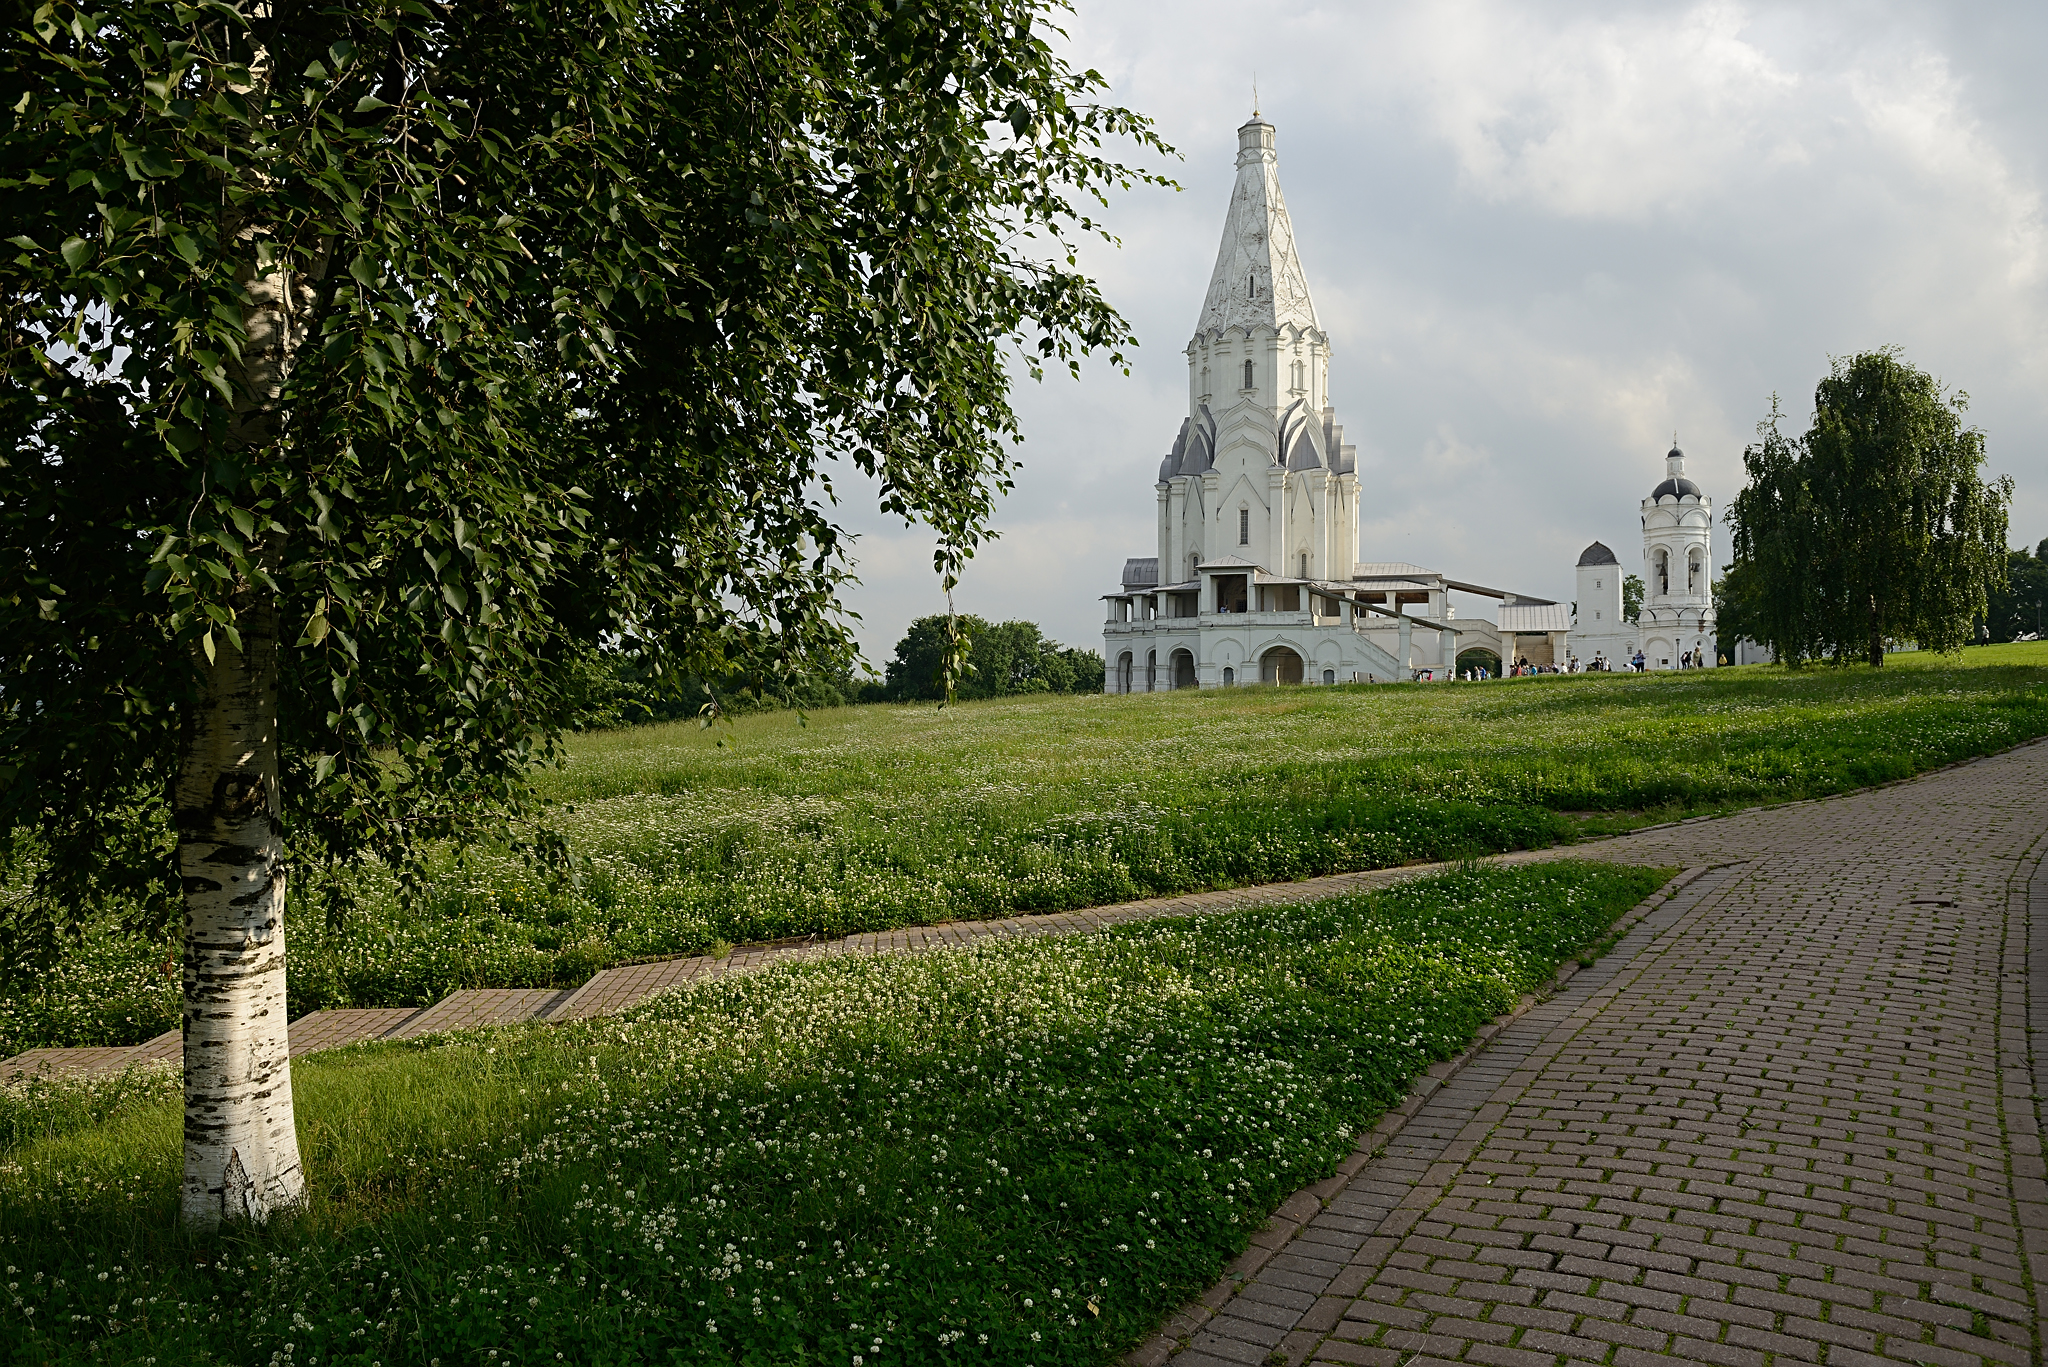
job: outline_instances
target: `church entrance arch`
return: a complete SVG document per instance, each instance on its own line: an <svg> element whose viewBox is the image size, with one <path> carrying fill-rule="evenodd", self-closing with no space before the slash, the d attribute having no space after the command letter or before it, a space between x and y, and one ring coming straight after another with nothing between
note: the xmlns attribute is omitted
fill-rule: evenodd
<svg viewBox="0 0 2048 1367"><path fill-rule="evenodd" d="M1456 656L1455 668L1461 674L1470 669L1479 668L1489 671L1493 677L1501 677L1500 656L1494 651L1476 647L1461 652Z"/></svg>
<svg viewBox="0 0 2048 1367"><path fill-rule="evenodd" d="M1185 649L1173 650L1170 660L1172 687L1176 689L1196 687L1196 666L1191 652Z"/></svg>
<svg viewBox="0 0 2048 1367"><path fill-rule="evenodd" d="M1117 667L1117 692L1127 694L1132 691L1133 682L1134 662L1132 652L1126 651L1120 655Z"/></svg>
<svg viewBox="0 0 2048 1367"><path fill-rule="evenodd" d="M1300 685L1304 678L1304 664L1301 656L1293 649L1283 646L1276 646L1266 651L1260 659L1261 681L1265 683Z"/></svg>

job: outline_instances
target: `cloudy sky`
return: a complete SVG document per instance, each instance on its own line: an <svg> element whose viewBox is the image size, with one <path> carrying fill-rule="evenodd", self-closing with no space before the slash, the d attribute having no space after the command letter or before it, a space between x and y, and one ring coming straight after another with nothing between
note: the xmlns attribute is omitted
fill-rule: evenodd
<svg viewBox="0 0 2048 1367"><path fill-rule="evenodd" d="M1321 324L1332 337L1332 398L1361 459L1363 558L1413 561L1464 578L1567 601L1577 552L1595 538L1639 558L1638 501L1658 479L1675 428L1694 476L1723 507L1740 487L1741 451L1775 391L1801 431L1829 357L1887 344L1971 397L1970 418L1989 435L1990 471L2015 477L2014 544L2048 538L2048 86L2037 68L2048 47L2048 7L2040 4L1515 4L1465 0L1409 4L1081 1L1069 27L1072 59L1103 72L1117 101L1150 115L1185 159L1168 168L1185 188L1123 195L1107 215L1123 244L1084 259L1142 339L1130 377L1104 368L1019 386L1024 467L957 599L962 611L1037 621L1054 638L1100 647L1101 603L1127 556L1154 554L1155 471L1185 412L1185 357L1220 236L1254 76L1279 140L1280 174ZM861 583L849 596L870 661L879 667L911 617L942 609L926 537L862 511L845 488Z"/></svg>

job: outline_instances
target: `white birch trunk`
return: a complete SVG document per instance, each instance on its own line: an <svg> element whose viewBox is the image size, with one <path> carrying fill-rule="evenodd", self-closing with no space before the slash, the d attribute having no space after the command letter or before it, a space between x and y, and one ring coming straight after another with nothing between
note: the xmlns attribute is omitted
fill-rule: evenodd
<svg viewBox="0 0 2048 1367"><path fill-rule="evenodd" d="M287 1032L284 875L279 793L277 624L274 603L260 590L238 615L242 651L221 640L213 662L198 660L204 686L184 726L176 798L178 858L186 911L183 981L184 1144L183 1219L191 1227L211 1228L225 1221L259 1221L302 1202L304 1182L296 1139Z"/></svg>
<svg viewBox="0 0 2048 1367"><path fill-rule="evenodd" d="M296 1137L289 1056L278 720L279 628L276 598L260 584L245 583L233 599L240 651L215 629L215 658L195 658L203 686L184 722L175 799L179 866L186 912L183 976L184 1144L183 1219L190 1228L210 1229L225 1221L260 1221L303 1202L304 1180ZM231 373L239 393L229 441L243 453L259 453L278 438L273 424L312 295L309 274L250 260L238 273L251 301L244 310L245 345ZM229 215L228 233L252 259L268 230Z"/></svg>

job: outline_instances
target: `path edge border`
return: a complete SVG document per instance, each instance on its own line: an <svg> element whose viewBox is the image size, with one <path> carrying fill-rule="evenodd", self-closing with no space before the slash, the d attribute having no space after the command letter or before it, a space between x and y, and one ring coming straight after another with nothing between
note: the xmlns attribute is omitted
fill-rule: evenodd
<svg viewBox="0 0 2048 1367"><path fill-rule="evenodd" d="M1549 981L1521 997L1514 1008L1481 1026L1466 1049L1422 1072L1400 1103L1386 1111L1330 1176L1296 1191L1280 1204L1252 1236L1248 1247L1227 1265L1220 1279L1166 1317L1158 1330L1114 1361L1125 1367L1159 1367L1186 1346L1194 1334L1236 1296L1354 1176L1376 1158L1436 1092L1485 1051L1496 1037L1531 1009L1556 995L1580 969L1579 960L1567 957ZM1736 861L1686 867L1609 925L1608 953L1646 918L1706 874Z"/></svg>

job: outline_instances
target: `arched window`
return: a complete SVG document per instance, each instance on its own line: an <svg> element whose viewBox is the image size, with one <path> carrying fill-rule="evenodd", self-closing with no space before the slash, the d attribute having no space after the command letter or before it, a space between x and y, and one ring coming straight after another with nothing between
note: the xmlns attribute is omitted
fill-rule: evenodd
<svg viewBox="0 0 2048 1367"><path fill-rule="evenodd" d="M1239 508L1239 534L1238 545L1249 545L1249 508Z"/></svg>
<svg viewBox="0 0 2048 1367"><path fill-rule="evenodd" d="M1254 388L1254 362L1248 359L1244 363L1244 369L1243 388L1248 390Z"/></svg>
<svg viewBox="0 0 2048 1367"><path fill-rule="evenodd" d="M1256 298L1257 293L1256 286L1256 275L1255 271L1249 271L1247 281L1247 290L1248 298Z"/></svg>
<svg viewBox="0 0 2048 1367"><path fill-rule="evenodd" d="M1308 577L1309 569L1309 557L1308 552L1304 551L1299 554L1299 560L1300 568L1298 577L1305 579Z"/></svg>

